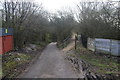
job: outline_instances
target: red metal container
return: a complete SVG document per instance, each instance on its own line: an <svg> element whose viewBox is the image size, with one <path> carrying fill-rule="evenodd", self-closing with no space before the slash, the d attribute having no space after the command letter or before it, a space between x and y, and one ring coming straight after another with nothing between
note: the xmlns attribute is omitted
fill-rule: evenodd
<svg viewBox="0 0 120 80"><path fill-rule="evenodd" d="M11 28L0 28L0 54L6 53L7 52L13 49L13 29Z"/></svg>
<svg viewBox="0 0 120 80"><path fill-rule="evenodd" d="M13 36L12 35L8 36L10 35L6 36L3 36L3 53L5 53L13 49Z"/></svg>
<svg viewBox="0 0 120 80"><path fill-rule="evenodd" d="M4 36L0 37L0 54L6 53L7 52L13 49L13 36L12 35L8 36L10 35L6 36Z"/></svg>
<svg viewBox="0 0 120 80"><path fill-rule="evenodd" d="M2 36L0 36L0 54L4 53L3 52L2 40Z"/></svg>

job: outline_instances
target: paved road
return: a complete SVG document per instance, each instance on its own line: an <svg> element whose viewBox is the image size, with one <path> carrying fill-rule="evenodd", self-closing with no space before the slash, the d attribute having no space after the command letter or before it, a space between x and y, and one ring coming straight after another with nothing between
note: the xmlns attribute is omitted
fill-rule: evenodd
<svg viewBox="0 0 120 80"><path fill-rule="evenodd" d="M64 59L62 52L56 47L56 43L50 43L42 53L41 55L36 62L32 65L30 67L28 70L29 71L27 71L22 75L25 75L21 77L24 78L78 78L76 73L74 72L70 63Z"/></svg>

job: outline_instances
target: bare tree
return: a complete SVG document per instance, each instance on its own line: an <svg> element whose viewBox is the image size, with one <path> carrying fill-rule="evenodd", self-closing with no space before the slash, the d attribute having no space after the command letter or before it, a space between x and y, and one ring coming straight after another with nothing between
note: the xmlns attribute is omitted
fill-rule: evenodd
<svg viewBox="0 0 120 80"><path fill-rule="evenodd" d="M30 39L34 39L36 36L34 34L40 35L36 33L39 32L39 33L42 32L41 30L44 25L45 27L46 22L45 24L44 21L49 21L46 19L48 18L43 15L46 12L43 9L42 4L40 5L38 5L33 2L26 1L14 0L9 1L5 0L3 4L4 4L3 8L4 14L5 19L3 25L5 27L10 27L14 28L14 41L15 47L18 47L19 49L22 48L25 43L28 43L32 41L36 41L34 40L28 40ZM38 31L35 30L37 29ZM31 34L33 35L28 35Z"/></svg>
<svg viewBox="0 0 120 80"><path fill-rule="evenodd" d="M118 34L120 33L118 25L119 20L118 15L119 12L117 4L119 3L117 2L111 2L107 1L109 2L83 2L77 5L79 13L78 17L80 29L82 31L80 32L84 34L88 37L94 37L109 38L116 39L120 39L120 38L118 38Z"/></svg>

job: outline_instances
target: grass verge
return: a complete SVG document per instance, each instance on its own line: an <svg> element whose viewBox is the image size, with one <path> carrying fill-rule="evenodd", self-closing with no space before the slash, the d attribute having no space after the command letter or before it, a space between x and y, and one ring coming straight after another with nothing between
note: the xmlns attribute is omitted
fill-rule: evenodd
<svg viewBox="0 0 120 80"><path fill-rule="evenodd" d="M42 44L38 44L36 48L38 50L34 51L31 52L31 50L29 53L23 52L25 51L13 52L9 52L2 55L2 77L5 78L15 78L28 67L30 63L33 59L34 58L35 58L38 53L41 54L41 52L47 44L48 43L40 43Z"/></svg>
<svg viewBox="0 0 120 80"><path fill-rule="evenodd" d="M11 78L18 75L22 70L23 66L24 65L28 63L31 59L32 57L30 55L21 53L16 53L12 52L14 53L7 53L3 55L2 69L2 73L3 71L2 76L4 77Z"/></svg>
<svg viewBox="0 0 120 80"><path fill-rule="evenodd" d="M77 55L78 53L79 58L85 61L91 65L90 71L91 71L98 74L113 74L117 75L115 74L120 75L120 71L119 70L120 64L118 62L118 57L105 55L103 54L99 54L99 55L94 53L94 52L88 50L84 48L79 46L76 51Z"/></svg>

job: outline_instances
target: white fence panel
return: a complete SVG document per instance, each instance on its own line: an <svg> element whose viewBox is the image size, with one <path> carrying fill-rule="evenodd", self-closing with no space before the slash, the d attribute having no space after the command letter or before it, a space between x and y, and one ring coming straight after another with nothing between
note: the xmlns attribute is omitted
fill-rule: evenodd
<svg viewBox="0 0 120 80"><path fill-rule="evenodd" d="M114 40L112 40L111 47L111 54L116 56L120 56L120 41Z"/></svg>
<svg viewBox="0 0 120 80"><path fill-rule="evenodd" d="M97 50L100 51L110 52L110 44L111 44L109 39L100 39L96 38L95 41L95 42L96 52Z"/></svg>
<svg viewBox="0 0 120 80"><path fill-rule="evenodd" d="M93 51L97 51L106 53L110 53L111 55L120 56L120 41L116 40L106 39L94 38L96 39L88 38L88 42L87 46L89 50Z"/></svg>

